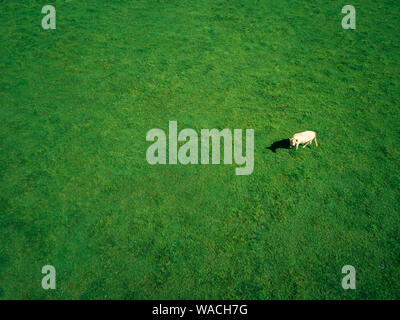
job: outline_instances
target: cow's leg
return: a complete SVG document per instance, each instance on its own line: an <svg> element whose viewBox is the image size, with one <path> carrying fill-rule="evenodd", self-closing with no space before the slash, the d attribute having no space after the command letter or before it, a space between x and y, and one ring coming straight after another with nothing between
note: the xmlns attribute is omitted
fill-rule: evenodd
<svg viewBox="0 0 400 320"><path fill-rule="evenodd" d="M296 146L296 150L298 150L299 143L297 143Z"/></svg>
<svg viewBox="0 0 400 320"><path fill-rule="evenodd" d="M304 148L312 143L309 141L308 142L307 141L303 147Z"/></svg>

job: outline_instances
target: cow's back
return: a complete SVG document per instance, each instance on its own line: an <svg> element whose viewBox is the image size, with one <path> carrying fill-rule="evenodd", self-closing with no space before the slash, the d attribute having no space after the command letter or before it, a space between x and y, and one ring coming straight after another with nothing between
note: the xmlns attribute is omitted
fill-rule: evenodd
<svg viewBox="0 0 400 320"><path fill-rule="evenodd" d="M295 137L301 143L310 141L316 137L316 133L313 131L303 131L305 132L297 133L294 135L294 139Z"/></svg>

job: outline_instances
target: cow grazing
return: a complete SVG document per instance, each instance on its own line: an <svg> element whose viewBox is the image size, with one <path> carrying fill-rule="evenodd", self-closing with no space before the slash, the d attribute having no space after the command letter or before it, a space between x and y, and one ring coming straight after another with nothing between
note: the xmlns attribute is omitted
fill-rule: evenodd
<svg viewBox="0 0 400 320"><path fill-rule="evenodd" d="M294 134L292 138L290 138L290 146L296 146L296 151L298 148L299 144L304 144L303 148L304 148L308 145L310 145L313 141L314 140L317 147L318 147L318 145L316 137L316 132L312 131L305 131L303 132Z"/></svg>

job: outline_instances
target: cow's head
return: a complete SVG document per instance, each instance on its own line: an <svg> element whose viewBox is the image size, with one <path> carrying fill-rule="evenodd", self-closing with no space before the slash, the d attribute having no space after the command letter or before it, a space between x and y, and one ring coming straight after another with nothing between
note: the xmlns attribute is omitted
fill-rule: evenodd
<svg viewBox="0 0 400 320"><path fill-rule="evenodd" d="M290 138L290 146L293 147L291 146L296 146L296 145L298 141L298 139L292 138Z"/></svg>

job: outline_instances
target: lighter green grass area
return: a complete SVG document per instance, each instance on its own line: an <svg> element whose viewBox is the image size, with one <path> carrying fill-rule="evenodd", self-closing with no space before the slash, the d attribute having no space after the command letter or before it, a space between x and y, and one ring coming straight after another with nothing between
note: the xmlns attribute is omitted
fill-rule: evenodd
<svg viewBox="0 0 400 320"><path fill-rule="evenodd" d="M400 299L399 135L399 62L400 6L398 1L353 0L357 13L357 30L343 30L341 25L343 1L266 0L76 1L51 1L57 11L57 30L41 29L43 1L0 1L0 299ZM235 176L234 165L149 165L146 161L146 132L153 128L167 129L169 120L177 120L179 128L255 129L255 170L250 176ZM317 131L319 147L272 152L266 148L273 142L305 130ZM49 263L57 269L57 289L46 291L41 288L41 268ZM343 290L341 268L349 263L357 270L357 290Z"/></svg>

